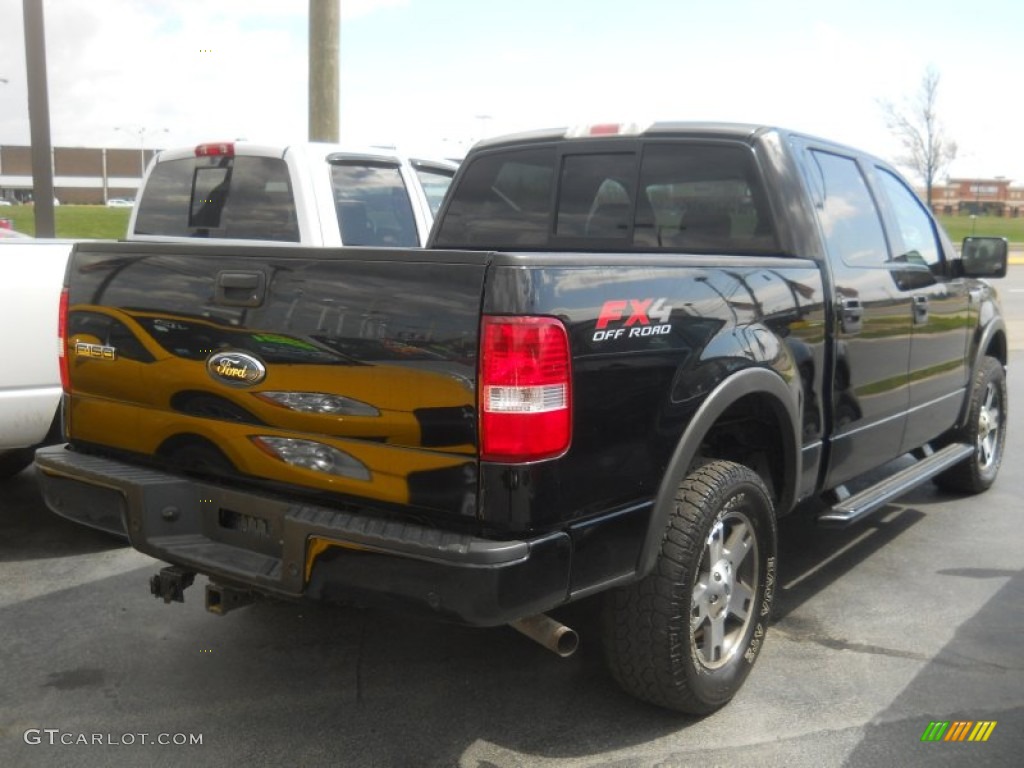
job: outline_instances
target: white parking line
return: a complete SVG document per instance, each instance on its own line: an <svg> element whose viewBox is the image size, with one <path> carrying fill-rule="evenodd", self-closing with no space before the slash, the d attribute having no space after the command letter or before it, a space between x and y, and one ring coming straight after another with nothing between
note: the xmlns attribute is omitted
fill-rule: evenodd
<svg viewBox="0 0 1024 768"><path fill-rule="evenodd" d="M38 559L4 563L0 564L0 609L25 601L68 589L72 579L75 587L132 571L148 567L158 566L160 562L127 547L98 553L90 553L47 559ZM145 591L146 577L139 576L139 589ZM40 578L40 573L45 573L46 577Z"/></svg>

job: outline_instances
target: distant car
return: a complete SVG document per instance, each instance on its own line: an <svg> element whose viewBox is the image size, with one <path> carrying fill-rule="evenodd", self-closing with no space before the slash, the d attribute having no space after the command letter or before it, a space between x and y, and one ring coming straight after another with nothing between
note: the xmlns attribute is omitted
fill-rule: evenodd
<svg viewBox="0 0 1024 768"><path fill-rule="evenodd" d="M0 199L0 206L12 206L12 205L11 201L4 199Z"/></svg>
<svg viewBox="0 0 1024 768"><path fill-rule="evenodd" d="M106 203L107 207L133 207L135 201L131 199L119 198L111 198Z"/></svg>

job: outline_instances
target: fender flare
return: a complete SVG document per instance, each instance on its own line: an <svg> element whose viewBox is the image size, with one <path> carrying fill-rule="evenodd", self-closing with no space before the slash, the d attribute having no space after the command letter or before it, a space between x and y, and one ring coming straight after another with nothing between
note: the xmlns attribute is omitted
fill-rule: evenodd
<svg viewBox="0 0 1024 768"><path fill-rule="evenodd" d="M1002 334L1005 340L1006 334L1006 329L1002 318L997 316L981 330L979 340L970 353L971 366L968 373L966 393L957 422L957 427L963 427L966 422L971 400L971 394L974 378L992 341L998 334Z"/></svg>
<svg viewBox="0 0 1024 768"><path fill-rule="evenodd" d="M642 578L652 570L661 547L676 492L698 452L705 436L721 415L740 398L752 394L768 395L774 404L775 413L782 425L784 481L776 511L789 509L794 503L799 485L801 468L799 451L800 412L793 390L779 374L767 368L747 368L725 379L707 396L690 421L674 451L663 476L654 503L645 539L638 561L637 577Z"/></svg>

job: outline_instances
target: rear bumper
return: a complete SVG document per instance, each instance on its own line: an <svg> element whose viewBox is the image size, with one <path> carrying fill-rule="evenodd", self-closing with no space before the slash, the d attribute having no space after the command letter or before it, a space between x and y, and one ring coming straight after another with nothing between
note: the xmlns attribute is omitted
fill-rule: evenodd
<svg viewBox="0 0 1024 768"><path fill-rule="evenodd" d="M81 524L127 535L135 548L158 559L201 573L216 581L281 597L360 601L391 604L474 625L493 626L547 610L569 599L572 544L568 533L557 532L531 539L497 541L241 491L55 446L37 451L36 463L45 500L54 512Z"/></svg>

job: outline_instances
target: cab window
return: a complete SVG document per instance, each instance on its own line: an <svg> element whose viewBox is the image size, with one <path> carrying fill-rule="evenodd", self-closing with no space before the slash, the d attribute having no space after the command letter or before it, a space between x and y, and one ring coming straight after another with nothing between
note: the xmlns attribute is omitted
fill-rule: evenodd
<svg viewBox="0 0 1024 768"><path fill-rule="evenodd" d="M855 159L813 149L810 153L812 166L808 175L816 202L816 210L829 253L851 267L880 267L889 262L889 252L879 213L860 168Z"/></svg>
<svg viewBox="0 0 1024 768"><path fill-rule="evenodd" d="M454 171L440 169L419 164L414 162L414 166L417 176L425 194L432 216L436 217L454 175Z"/></svg>
<svg viewBox="0 0 1024 768"><path fill-rule="evenodd" d="M878 168L878 177L890 204L890 208L896 220L900 241L894 261L931 267L939 265L941 261L941 253L932 220L915 194L896 176L884 168Z"/></svg>

